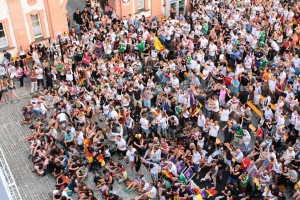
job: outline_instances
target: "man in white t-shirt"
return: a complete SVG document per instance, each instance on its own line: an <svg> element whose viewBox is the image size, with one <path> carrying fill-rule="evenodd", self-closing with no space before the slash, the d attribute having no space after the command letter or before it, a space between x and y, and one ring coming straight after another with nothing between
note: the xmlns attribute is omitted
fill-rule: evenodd
<svg viewBox="0 0 300 200"><path fill-rule="evenodd" d="M66 125L67 116L66 115L64 112L62 112L57 115L57 119L60 121L58 122L60 130L62 130L62 125L65 124Z"/></svg>
<svg viewBox="0 0 300 200"><path fill-rule="evenodd" d="M146 117L146 113L144 113L140 120L140 123L142 130L147 136L148 138L148 135L150 132L149 128L150 126L149 122Z"/></svg>
<svg viewBox="0 0 300 200"><path fill-rule="evenodd" d="M117 152L119 156L119 160L123 159L124 156L126 156L126 142L121 136L117 136L115 140L115 142L117 146Z"/></svg>
<svg viewBox="0 0 300 200"><path fill-rule="evenodd" d="M76 128L76 136L77 134L76 138L76 142L78 146L80 149L81 150L85 149L84 148L83 144L84 140L83 132L78 128Z"/></svg>
<svg viewBox="0 0 300 200"><path fill-rule="evenodd" d="M214 121L216 122L210 124L209 127L209 139L211 143L215 143L216 141L216 139L218 135L219 128L220 128L218 124L218 121Z"/></svg>
<svg viewBox="0 0 300 200"><path fill-rule="evenodd" d="M212 58L211 59L214 63L215 59L216 52L218 49L216 45L215 45L213 41L210 41L209 47L208 45L209 51L208 58Z"/></svg>
<svg viewBox="0 0 300 200"><path fill-rule="evenodd" d="M199 40L200 42L200 49L203 49L201 50L205 51L208 45L208 41L207 38L203 37L205 36L203 34Z"/></svg>
<svg viewBox="0 0 300 200"><path fill-rule="evenodd" d="M226 125L228 120L229 120L229 114L231 113L231 109L230 111L226 105L224 108L225 109L220 110L220 127L221 129Z"/></svg>
<svg viewBox="0 0 300 200"><path fill-rule="evenodd" d="M127 150L125 158L126 158L126 163L130 163L131 171L132 171L131 176L134 171L133 169L134 167L134 157L135 159L134 153L136 150L137 149L133 148L133 146L129 146L128 150Z"/></svg>
<svg viewBox="0 0 300 200"><path fill-rule="evenodd" d="M43 76L44 72L42 68L38 65L36 69L35 68L35 72L37 75L37 81L38 89L38 91L41 83L42 87L44 87L44 81Z"/></svg>
<svg viewBox="0 0 300 200"><path fill-rule="evenodd" d="M171 75L170 78L171 84L173 89L174 88L175 90L175 88L179 88L179 79L175 76L173 74L169 74Z"/></svg>
<svg viewBox="0 0 300 200"><path fill-rule="evenodd" d="M206 87L208 82L208 78L210 71L209 70L209 66L207 65L205 65L203 71L202 70L203 77L202 75L202 80L203 84L202 82L203 87Z"/></svg>

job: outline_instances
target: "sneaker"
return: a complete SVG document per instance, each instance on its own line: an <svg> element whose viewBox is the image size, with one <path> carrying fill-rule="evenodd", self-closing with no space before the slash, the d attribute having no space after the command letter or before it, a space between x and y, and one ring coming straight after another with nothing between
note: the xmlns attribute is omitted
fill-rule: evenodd
<svg viewBox="0 0 300 200"><path fill-rule="evenodd" d="M29 159L33 156L31 155L29 155L28 158Z"/></svg>
<svg viewBox="0 0 300 200"><path fill-rule="evenodd" d="M242 197L243 195L244 194L239 194L238 196Z"/></svg>
<svg viewBox="0 0 300 200"><path fill-rule="evenodd" d="M129 160L126 160L126 164L129 164Z"/></svg>
<svg viewBox="0 0 300 200"><path fill-rule="evenodd" d="M203 178L201 178L200 182L202 182L207 181Z"/></svg>
<svg viewBox="0 0 300 200"><path fill-rule="evenodd" d="M121 183L125 180L121 178L122 179L119 179L118 183Z"/></svg>

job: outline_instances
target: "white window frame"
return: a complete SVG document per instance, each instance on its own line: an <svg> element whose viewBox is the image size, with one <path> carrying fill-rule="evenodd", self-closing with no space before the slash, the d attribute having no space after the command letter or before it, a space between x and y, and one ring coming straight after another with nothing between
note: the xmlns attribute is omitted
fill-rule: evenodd
<svg viewBox="0 0 300 200"><path fill-rule="evenodd" d="M0 24L2 24L2 29L0 29L0 33L2 30L4 33L4 37L0 37L0 48L7 47L9 46L8 40L5 28L5 25L2 21Z"/></svg>
<svg viewBox="0 0 300 200"><path fill-rule="evenodd" d="M31 20L32 26L34 37L35 39L43 37L42 26L41 27L41 22L39 14L35 14L37 15L31 15ZM33 21L32 16L37 16L37 20ZM35 35L35 31L39 31L40 33L39 35ZM34 26L34 23L37 22L40 24L38 26Z"/></svg>
<svg viewBox="0 0 300 200"><path fill-rule="evenodd" d="M137 0L137 6L138 10L144 10L145 8L145 0Z"/></svg>

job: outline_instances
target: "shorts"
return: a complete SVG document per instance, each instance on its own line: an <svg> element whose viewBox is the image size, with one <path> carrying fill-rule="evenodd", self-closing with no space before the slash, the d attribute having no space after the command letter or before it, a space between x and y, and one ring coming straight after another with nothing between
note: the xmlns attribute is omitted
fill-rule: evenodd
<svg viewBox="0 0 300 200"><path fill-rule="evenodd" d="M158 181L158 173L152 173L150 174L152 179L156 182Z"/></svg>
<svg viewBox="0 0 300 200"><path fill-rule="evenodd" d="M209 136L209 140L215 142L216 142L217 137Z"/></svg>
<svg viewBox="0 0 300 200"><path fill-rule="evenodd" d="M267 158L265 161L264 159L263 165L266 167L268 167L270 164Z"/></svg>
<svg viewBox="0 0 300 200"><path fill-rule="evenodd" d="M233 183L237 183L237 179L234 179L229 176L228 178L228 182L229 181Z"/></svg>
<svg viewBox="0 0 300 200"><path fill-rule="evenodd" d="M142 129L142 133L143 132L148 135L150 132L150 130L148 129Z"/></svg>
<svg viewBox="0 0 300 200"><path fill-rule="evenodd" d="M21 60L22 59L25 59L26 57L26 55L20 55Z"/></svg>
<svg viewBox="0 0 300 200"><path fill-rule="evenodd" d="M199 171L199 164L194 164L196 163L193 164L194 166L195 171Z"/></svg>
<svg viewBox="0 0 300 200"><path fill-rule="evenodd" d="M117 154L124 156L126 156L126 150L123 151L118 149L117 152Z"/></svg>
<svg viewBox="0 0 300 200"><path fill-rule="evenodd" d="M222 170L218 170L218 177L222 177L223 173L223 168Z"/></svg>
<svg viewBox="0 0 300 200"><path fill-rule="evenodd" d="M66 123L66 120L62 120L64 121L60 121L57 123L62 124Z"/></svg>
<svg viewBox="0 0 300 200"><path fill-rule="evenodd" d="M38 116L42 115L41 114L40 110L33 110L34 114L34 115Z"/></svg>
<svg viewBox="0 0 300 200"><path fill-rule="evenodd" d="M238 145L243 145L243 139L240 139L236 137L235 136L233 142L240 144Z"/></svg>

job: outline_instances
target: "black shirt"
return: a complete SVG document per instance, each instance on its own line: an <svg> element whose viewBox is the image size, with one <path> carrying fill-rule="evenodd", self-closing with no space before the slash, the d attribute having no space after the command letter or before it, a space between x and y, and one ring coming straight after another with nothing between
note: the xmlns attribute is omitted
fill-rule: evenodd
<svg viewBox="0 0 300 200"><path fill-rule="evenodd" d="M63 169L61 165L58 166L56 165L53 170L54 173L59 174L61 173Z"/></svg>
<svg viewBox="0 0 300 200"><path fill-rule="evenodd" d="M52 83L53 79L53 75L52 74L48 74L47 72L46 77L46 82L48 83Z"/></svg>
<svg viewBox="0 0 300 200"><path fill-rule="evenodd" d="M274 186L276 186L275 189L272 189L272 183L269 187L270 190L272 195L274 196L278 196L279 194L279 189L277 185Z"/></svg>
<svg viewBox="0 0 300 200"><path fill-rule="evenodd" d="M238 57L236 60L237 64L241 64L244 63L244 59L242 57Z"/></svg>
<svg viewBox="0 0 300 200"><path fill-rule="evenodd" d="M255 52L254 55L256 58L256 60L260 60L258 59L262 58L262 57L264 54L260 51L259 52Z"/></svg>
<svg viewBox="0 0 300 200"><path fill-rule="evenodd" d="M247 78L244 74L241 78L241 85L244 86L248 86L249 81L250 83L248 76Z"/></svg>
<svg viewBox="0 0 300 200"><path fill-rule="evenodd" d="M241 91L239 95L240 102L243 104L247 103L248 99L249 93L248 91Z"/></svg>
<svg viewBox="0 0 300 200"><path fill-rule="evenodd" d="M135 100L140 100L141 98L141 91L139 88L138 90L134 90L134 92L133 92Z"/></svg>
<svg viewBox="0 0 300 200"><path fill-rule="evenodd" d="M181 190L180 188L179 193L179 197L185 197L186 194L188 194L188 196L192 195L191 191L187 190L189 189Z"/></svg>
<svg viewBox="0 0 300 200"><path fill-rule="evenodd" d="M82 24L81 12L78 13L78 15L75 11L73 15L73 20L75 20L77 24Z"/></svg>

